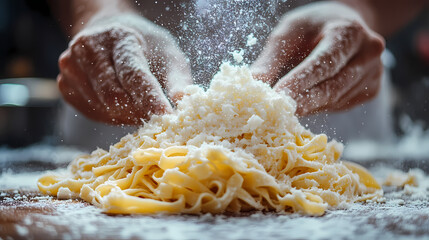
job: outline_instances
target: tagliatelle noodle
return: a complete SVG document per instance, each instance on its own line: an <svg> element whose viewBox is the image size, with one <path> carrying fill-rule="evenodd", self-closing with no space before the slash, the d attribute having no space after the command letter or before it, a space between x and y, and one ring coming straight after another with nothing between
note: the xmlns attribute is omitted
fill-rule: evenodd
<svg viewBox="0 0 429 240"><path fill-rule="evenodd" d="M62 198L77 197L102 208L107 213L216 213L261 210L284 212L296 212L312 215L322 215L328 207L333 208L352 202L380 197L382 193L380 186L367 170L356 164L340 161L343 145L335 141L328 142L327 136L323 134L316 135L305 129L294 115L295 103L290 97L275 91L269 86L254 79L246 66L240 67L223 64L220 72L216 74L207 92L196 86L187 87L185 96L178 104L174 113L154 117L137 131L124 137L107 151L99 149L86 156L79 157L70 163L68 175L48 174L38 180L39 191Z"/></svg>

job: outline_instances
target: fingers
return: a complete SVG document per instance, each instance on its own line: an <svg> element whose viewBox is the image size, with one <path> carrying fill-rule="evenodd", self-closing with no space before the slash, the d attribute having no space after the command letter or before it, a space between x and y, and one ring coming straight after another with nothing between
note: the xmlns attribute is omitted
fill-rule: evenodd
<svg viewBox="0 0 429 240"><path fill-rule="evenodd" d="M268 39L266 44L263 50L259 56L251 66L251 70L255 78L273 86L279 79L296 66L304 59L306 58L313 48L315 44L315 40L313 35L309 29L308 32L304 32L302 28L295 28L287 24L283 24L275 29Z"/></svg>
<svg viewBox="0 0 429 240"><path fill-rule="evenodd" d="M136 34L122 34L113 47L113 62L117 78L122 87L131 98L132 100L129 104L134 106L135 110L130 110L132 114L136 118L141 118L148 120L152 114L163 114L172 110L171 105L163 93L161 85L151 72L149 65L143 53L146 46L142 39L138 38Z"/></svg>
<svg viewBox="0 0 429 240"><path fill-rule="evenodd" d="M78 38L71 47L71 58L75 60L84 73L85 72L91 85L89 88L94 90L99 101L104 104L104 108L112 112L112 115L115 115L115 105L123 105L128 102L130 98L121 86L117 79L112 59L112 54L111 49L114 43L113 35L117 34L115 29L110 29L110 30L95 34Z"/></svg>
<svg viewBox="0 0 429 240"><path fill-rule="evenodd" d="M76 39L60 60L60 65L62 73L58 79L59 85L63 90L63 94L74 93L65 99L89 117L93 119L115 124L141 124L141 119L148 120L154 114L161 114L172 111L172 107L163 92L161 85L151 72L149 65L143 53L148 46L135 30L122 27L115 27L87 36L83 35Z"/></svg>
<svg viewBox="0 0 429 240"><path fill-rule="evenodd" d="M376 96L380 89L382 73L383 73L383 66L380 60L377 67L376 65L373 70L370 71L367 75L363 77L363 81L361 81L342 97L338 102L333 105L330 110L337 111L341 111L349 109L363 102L371 99ZM325 110L324 108L319 110Z"/></svg>
<svg viewBox="0 0 429 240"><path fill-rule="evenodd" d="M341 98L348 94L354 93L349 99L358 100L356 96L360 95L363 90L355 87L364 83L371 86L366 79L370 72L378 72L381 67L380 55L384 48L384 42L381 36L362 28L358 23L340 23L333 25L327 26L323 33L324 37L308 57L294 69L281 79L277 83L274 88L280 91L287 88L289 93L297 102L297 115L307 115L322 110L333 110L346 108L346 106L337 106ZM360 97L362 101L369 98Z"/></svg>
<svg viewBox="0 0 429 240"><path fill-rule="evenodd" d="M74 96L79 94L85 97L86 100L93 100L98 98L95 92L92 88L87 75L80 67L72 57L71 51L68 48L60 57L59 62L59 66L61 73L62 78L58 78L58 83L61 91L64 82L67 82L69 86L73 88ZM62 90L63 95L70 93L68 92L63 92Z"/></svg>
<svg viewBox="0 0 429 240"><path fill-rule="evenodd" d="M384 48L384 41L382 37L370 30L362 20L359 15L350 9L326 3L295 11L294 13L284 17L269 38L266 46L259 57L251 67L255 77L274 86L272 87L279 91L288 91L297 102L297 114L306 115L316 111L344 109L367 99L375 95L379 87L381 63L380 56ZM331 12L336 8L339 12Z"/></svg>
<svg viewBox="0 0 429 240"><path fill-rule="evenodd" d="M112 58L111 47L113 43L110 30L93 35L81 36L76 39L70 47L68 61L64 61L64 66L62 72L66 72L70 69L79 69L64 78L74 82L72 86L80 91L81 96L74 97L87 99L91 104L80 103L80 106L73 105L87 116L94 120L106 122L112 124L136 124L140 121L135 119L129 114L124 114L127 110L132 108L130 98L117 80L115 71L112 62ZM127 106L124 110L123 106Z"/></svg>
<svg viewBox="0 0 429 240"><path fill-rule="evenodd" d="M297 104L297 114L303 116L313 113L325 110L335 110L346 109L360 103L355 101L359 100L362 102L369 99L375 95L379 87L382 65L380 59L376 59L368 60L368 55L366 56L354 58L350 63L335 76L313 87L303 94L299 94L296 98Z"/></svg>
<svg viewBox="0 0 429 240"><path fill-rule="evenodd" d="M60 74L57 79L59 89L62 93L65 100L79 111L83 113L87 117L96 121L104 121L108 120L104 118L105 115L100 112L103 109L99 107L102 105L99 103L97 99L90 100L86 99L83 95L77 92L75 88L70 85L73 81L68 80L67 78Z"/></svg>
<svg viewBox="0 0 429 240"><path fill-rule="evenodd" d="M183 96L182 89L192 83L190 68L184 55L176 45L171 36L164 31L155 31L151 29L128 27L127 23L116 23L106 27L102 25L98 28L90 29L77 35L60 59L60 65L61 73L58 78L58 85L66 100L79 110L92 119L115 124L140 124L142 119L149 120L153 114L161 114L172 111L172 106L164 93L163 87L172 100L176 101Z"/></svg>
<svg viewBox="0 0 429 240"><path fill-rule="evenodd" d="M276 88L288 88L294 93L301 93L326 80L331 78L340 72L349 61L351 57L355 55L359 49L360 49L363 37L363 31L362 27L359 23L349 22L338 22L326 25L321 34L322 39L312 51L310 55L295 68L291 71L276 84Z"/></svg>
<svg viewBox="0 0 429 240"><path fill-rule="evenodd" d="M66 50L61 56L59 60L59 64L61 71L57 79L58 87L64 98L69 103L80 111L86 116L94 120L99 121L107 121L99 111L103 110L102 105L94 91L88 81L88 77L71 57L70 50Z"/></svg>

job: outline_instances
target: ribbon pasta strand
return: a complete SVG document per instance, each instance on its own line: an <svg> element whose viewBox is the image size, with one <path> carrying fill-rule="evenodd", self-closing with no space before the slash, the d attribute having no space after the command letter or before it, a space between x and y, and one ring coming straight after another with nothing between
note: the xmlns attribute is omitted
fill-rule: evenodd
<svg viewBox="0 0 429 240"><path fill-rule="evenodd" d="M79 157L71 162L68 169L68 175L48 174L39 179L38 186L41 192L64 198L78 197L101 208L106 212L126 214L181 213L216 213L261 210L284 212L296 212L312 215L322 215L327 208L333 208L347 203L380 197L382 193L380 186L368 171L359 165L341 161L342 145L335 141L329 141L325 134L316 135L305 129L294 115L295 103L290 97L276 92L264 83L254 80L248 68L224 64L206 92L197 86L186 87L186 96L179 102L175 113L162 116L155 116L135 133L123 137L120 142L110 147L109 151L98 149L86 156Z"/></svg>

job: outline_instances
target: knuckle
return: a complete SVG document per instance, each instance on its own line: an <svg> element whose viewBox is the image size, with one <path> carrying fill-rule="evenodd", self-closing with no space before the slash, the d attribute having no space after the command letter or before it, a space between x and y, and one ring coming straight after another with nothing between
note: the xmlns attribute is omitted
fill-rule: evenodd
<svg viewBox="0 0 429 240"><path fill-rule="evenodd" d="M72 46L77 45L84 44L87 40L88 36L85 34L82 34L75 36L72 41L71 44Z"/></svg>
<svg viewBox="0 0 429 240"><path fill-rule="evenodd" d="M110 36L120 36L126 34L127 31L125 30L128 29L123 26L118 24L112 24L107 28L105 32Z"/></svg>
<svg viewBox="0 0 429 240"><path fill-rule="evenodd" d="M94 37L91 35L86 34L82 34L75 37L70 44L69 48L73 50L75 50L79 49L84 48L92 42L91 39Z"/></svg>
<svg viewBox="0 0 429 240"><path fill-rule="evenodd" d="M110 26L107 29L104 34L107 36L104 36L105 40L115 41L130 37L130 36L134 36L138 35L137 31L127 26L115 24Z"/></svg>
<svg viewBox="0 0 429 240"><path fill-rule="evenodd" d="M338 24L333 27L333 30L338 33L346 39L356 39L359 35L363 33L363 27L361 23L359 21L355 20L348 20L350 21L345 21Z"/></svg>
<svg viewBox="0 0 429 240"><path fill-rule="evenodd" d="M372 45L372 49L379 54L381 54L385 48L385 41L383 37L377 34L372 38L371 45Z"/></svg>
<svg viewBox="0 0 429 240"><path fill-rule="evenodd" d="M139 50L146 51L148 50L147 45L148 45L144 38L139 34L135 33L128 33L124 34L117 40L113 46L113 51L117 53L119 57L128 58L132 56L129 54L134 54Z"/></svg>
<svg viewBox="0 0 429 240"><path fill-rule="evenodd" d="M123 63L119 63L122 64L121 69L116 73L119 81L120 81L124 84L129 85L136 85L142 81L143 79L147 79L148 77L146 73L139 70L134 69L127 67L127 63L125 62Z"/></svg>
<svg viewBox="0 0 429 240"><path fill-rule="evenodd" d="M90 41L89 41L87 36L80 36L74 40L73 41L69 47L70 53L70 55L77 56L79 56L83 54L90 46Z"/></svg>
<svg viewBox="0 0 429 240"><path fill-rule="evenodd" d="M58 88L60 91L60 92L64 94L65 92L66 94L66 85L64 81L65 81L64 77L60 74L59 76L58 74L57 80L57 84Z"/></svg>
<svg viewBox="0 0 429 240"><path fill-rule="evenodd" d="M60 56L58 61L59 65L59 67L61 70L67 68L70 64L69 65L70 59L70 50L68 49L64 51Z"/></svg>
<svg viewBox="0 0 429 240"><path fill-rule="evenodd" d="M347 26L347 27L350 31L359 32L363 31L364 28L361 22L357 20L353 19L354 20L351 20Z"/></svg>

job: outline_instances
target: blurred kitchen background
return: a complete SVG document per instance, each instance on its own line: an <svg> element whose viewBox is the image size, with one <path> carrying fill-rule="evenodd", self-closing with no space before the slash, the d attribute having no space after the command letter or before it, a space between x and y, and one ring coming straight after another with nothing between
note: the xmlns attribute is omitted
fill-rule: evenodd
<svg viewBox="0 0 429 240"><path fill-rule="evenodd" d="M51 144L58 144L60 140L55 137L57 114L59 103L59 95L56 89L55 80L58 70L57 64L58 56L67 45L67 39L62 33L57 23L52 17L46 1L23 1L5 0L0 2L0 135L0 145L10 147L21 147L41 141Z"/></svg>
<svg viewBox="0 0 429 240"><path fill-rule="evenodd" d="M103 133L112 126L102 126L98 129L92 126L82 125L80 131L86 134L85 140L76 138L84 136L73 134L72 138L65 136L76 129L65 126L69 124L74 125L74 118L78 122L85 118L78 113L72 112L70 107L62 101L56 85L56 78L59 72L58 65L58 56L65 50L70 39L60 27L59 20L54 17L47 1L43 0L1 0L0 5L0 149L22 148L30 145L57 146L63 144L83 150L92 150L96 147L108 147L112 142L116 141L130 129L118 130L117 129L104 138L107 140L98 142L94 139L103 139ZM88 145L88 141L94 143Z"/></svg>
<svg viewBox="0 0 429 240"><path fill-rule="evenodd" d="M57 60L62 51L66 49L69 39L60 28L59 21L53 15L46 1L42 0L0 0L0 155L2 149L13 149L27 147L34 144L38 145L59 146L64 145L88 151L93 150L96 146L105 148L122 136L129 129L107 136L102 141L105 128L90 127L86 129L82 128L82 134L86 136L87 140L94 136L92 144L79 144L85 142L78 139L73 141L64 141L64 122L68 121L72 125L73 119L64 119L63 113L65 106L56 90L55 79L58 73ZM392 102L391 101L394 130L397 135L401 136L405 130L400 123L405 118L414 124L418 124L424 130L429 129L429 12L426 8L416 19L400 32L387 40L387 47L389 51L385 53L386 69L390 69ZM76 122L80 118L83 116L76 116Z"/></svg>

